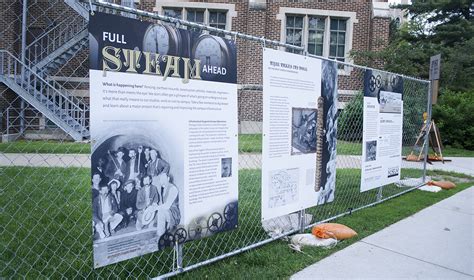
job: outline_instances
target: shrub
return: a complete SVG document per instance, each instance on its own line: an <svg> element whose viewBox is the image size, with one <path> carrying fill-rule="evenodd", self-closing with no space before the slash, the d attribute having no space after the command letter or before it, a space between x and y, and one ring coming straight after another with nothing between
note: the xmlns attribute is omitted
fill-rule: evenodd
<svg viewBox="0 0 474 280"><path fill-rule="evenodd" d="M447 90L443 90L440 95L437 104L433 106L433 117L440 131L442 142L457 148L462 148L470 150L474 150L474 88L466 92L456 92Z"/></svg>
<svg viewBox="0 0 474 280"><path fill-rule="evenodd" d="M338 119L338 139L346 141L362 141L363 125L363 93L359 91L354 98L347 103L345 107L341 112Z"/></svg>
<svg viewBox="0 0 474 280"><path fill-rule="evenodd" d="M426 108L426 92L429 87L421 87L412 81L407 81L404 86L404 101L403 124L403 145L413 145L422 127L423 123L422 115ZM359 92L353 99L349 101L345 107L341 112L338 119L338 139L346 141L362 141L363 133L363 93Z"/></svg>

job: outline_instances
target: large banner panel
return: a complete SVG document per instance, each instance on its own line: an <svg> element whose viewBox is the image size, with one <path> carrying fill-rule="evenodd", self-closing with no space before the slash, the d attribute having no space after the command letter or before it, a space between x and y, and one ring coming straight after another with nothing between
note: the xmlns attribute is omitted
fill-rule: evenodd
<svg viewBox="0 0 474 280"><path fill-rule="evenodd" d="M270 219L334 200L336 168L336 158L337 68L334 62L317 59L271 49L264 49L263 56L263 124L262 177L262 220Z"/></svg>
<svg viewBox="0 0 474 280"><path fill-rule="evenodd" d="M363 129L362 158L361 191L362 192L396 182L400 180L402 144L403 112L403 79L396 75L373 70L366 70L364 80Z"/></svg>
<svg viewBox="0 0 474 280"><path fill-rule="evenodd" d="M89 25L90 53L90 127L92 143L92 197L94 266L99 267L159 250L167 246L204 237L237 227L238 171L238 137L236 66L236 49L233 42L222 38L188 31L157 23L144 22L133 19L100 13L96 13L90 19Z"/></svg>

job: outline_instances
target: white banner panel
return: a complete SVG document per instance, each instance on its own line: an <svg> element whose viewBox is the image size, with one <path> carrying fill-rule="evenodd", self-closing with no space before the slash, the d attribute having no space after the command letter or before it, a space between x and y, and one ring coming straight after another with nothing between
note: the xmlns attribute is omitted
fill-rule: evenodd
<svg viewBox="0 0 474 280"><path fill-rule="evenodd" d="M402 142L403 118L403 80L399 77L395 75L391 75L373 70L367 70L365 76L365 81L363 109L363 132L362 157L361 192L369 190L400 181Z"/></svg>
<svg viewBox="0 0 474 280"><path fill-rule="evenodd" d="M189 31L165 25L105 14L96 13L90 19L90 128L92 144L91 175L94 266L99 267L173 246L177 243L198 239L236 228L238 219L238 127L236 71L236 49L233 41L209 35Z"/></svg>
<svg viewBox="0 0 474 280"><path fill-rule="evenodd" d="M263 56L263 124L262 177L262 220L266 220L334 200L335 166L335 132L336 126L334 121L335 113L335 108L337 70L334 63L327 63L317 59L271 49L264 49ZM329 85L323 85L326 89L328 100L322 97L322 80L323 63L326 69ZM329 123L334 134L326 139L322 133ZM328 161L334 162L334 166L326 170ZM326 118L324 112L331 118Z"/></svg>

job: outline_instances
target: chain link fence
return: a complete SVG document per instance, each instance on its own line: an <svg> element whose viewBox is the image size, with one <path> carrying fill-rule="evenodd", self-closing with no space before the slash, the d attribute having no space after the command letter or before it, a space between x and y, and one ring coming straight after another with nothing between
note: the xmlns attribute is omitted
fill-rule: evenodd
<svg viewBox="0 0 474 280"><path fill-rule="evenodd" d="M87 9L88 5L75 2L69 6L68 1L29 1L25 27L26 37L22 43L22 1L1 1L0 6L0 58L0 98L2 143L0 143L0 198L1 209L0 244L0 277L11 278L23 277L28 278L149 278L161 275L170 276L262 245L300 230L294 228L272 237L265 232L261 223L261 167L262 161L261 102L255 106L257 116L250 121L241 116L238 122L246 127L239 136L239 225L237 229L97 269L93 269L91 226L91 203L90 146L87 141L74 141L73 133L64 133L72 128L58 126L61 120L56 120L34 106L34 100L26 103L23 94L57 94L56 99L64 100L57 106L71 106L68 102L74 101L84 113L82 126L88 130L88 60L87 37L83 37L88 23L77 9ZM338 62L341 73L339 77L339 100L342 105L338 114L337 163L335 200L331 203L307 209L305 213L313 216L305 227L342 216L402 194L419 186L424 178L424 164L403 161L401 177L405 185L392 184L382 188L360 193L363 107L362 99L364 74L369 68ZM428 110L429 82L403 76L404 83L403 142L403 154L407 155L415 143L423 124L422 113ZM262 86L257 84L248 85L242 84L239 89L261 97ZM237 48L246 48L245 38L238 37ZM142 14L133 15L144 20L157 21ZM112 9L102 9L106 12L119 14L124 12ZM84 140L88 135L79 131ZM262 55L261 49L256 49L257 54ZM67 48L62 49L66 43L70 43ZM27 49L22 53L22 45Z"/></svg>

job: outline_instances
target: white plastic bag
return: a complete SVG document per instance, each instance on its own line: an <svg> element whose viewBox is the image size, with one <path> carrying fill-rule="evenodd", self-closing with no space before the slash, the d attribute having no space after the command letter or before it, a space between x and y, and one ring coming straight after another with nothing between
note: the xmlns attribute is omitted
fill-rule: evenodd
<svg viewBox="0 0 474 280"><path fill-rule="evenodd" d="M435 193L440 191L443 189L441 188L442 187L434 186L425 185L417 189L424 191L433 192Z"/></svg>
<svg viewBox="0 0 474 280"><path fill-rule="evenodd" d="M293 236L292 235L290 242L293 245L300 248L306 246L313 246L317 247L330 248L334 247L337 243L337 240L332 238L322 239L318 238L312 234L297 234Z"/></svg>

